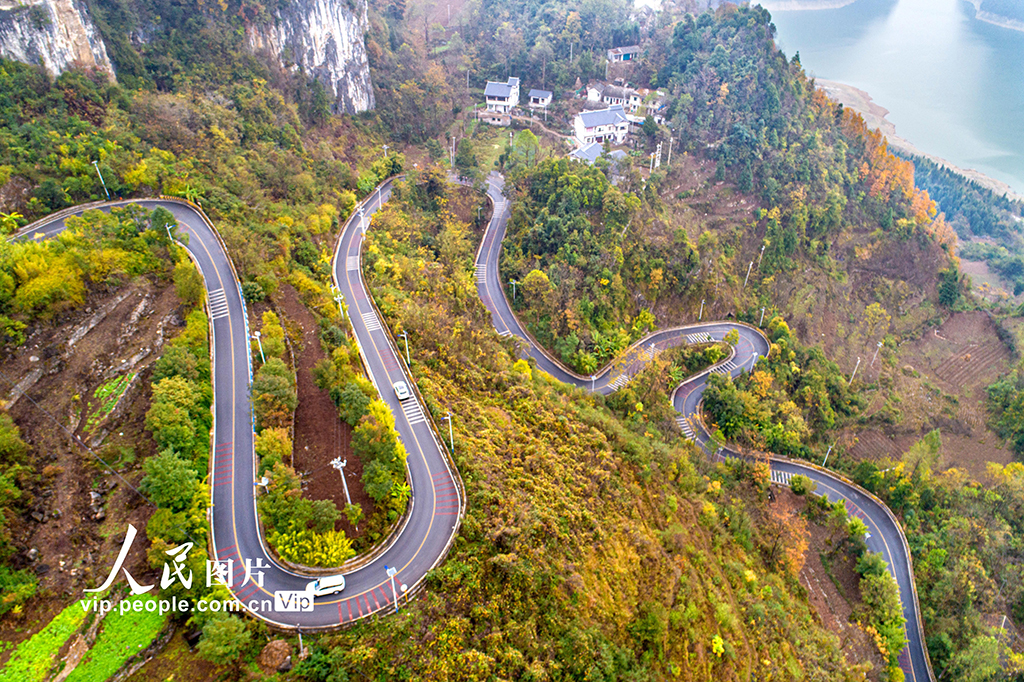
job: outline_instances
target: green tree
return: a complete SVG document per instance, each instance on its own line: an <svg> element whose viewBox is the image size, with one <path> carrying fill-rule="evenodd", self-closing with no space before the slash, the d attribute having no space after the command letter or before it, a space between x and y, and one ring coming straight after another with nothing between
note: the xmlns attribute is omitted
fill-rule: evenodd
<svg viewBox="0 0 1024 682"><path fill-rule="evenodd" d="M156 505L177 512L183 511L189 507L198 488L198 477L191 465L168 449L155 456L148 459L143 463L143 469L146 475L142 480L140 488Z"/></svg>
<svg viewBox="0 0 1024 682"><path fill-rule="evenodd" d="M226 665L237 661L241 655L252 644L252 633L248 631L244 622L240 618L221 613L212 615L203 628L203 633L197 648L200 657L217 665Z"/></svg>
<svg viewBox="0 0 1024 682"><path fill-rule="evenodd" d="M173 275L176 291L180 300L185 304L195 307L201 305L204 295L204 283L201 275L189 259L185 258L176 264Z"/></svg>

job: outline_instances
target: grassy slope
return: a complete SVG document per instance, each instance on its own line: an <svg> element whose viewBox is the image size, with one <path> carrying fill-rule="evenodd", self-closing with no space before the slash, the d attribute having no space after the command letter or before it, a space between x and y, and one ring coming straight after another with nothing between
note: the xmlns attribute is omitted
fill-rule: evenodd
<svg viewBox="0 0 1024 682"><path fill-rule="evenodd" d="M365 624L325 640L343 659L348 672L374 679L665 679L745 680L771 674L773 679L840 679L843 666L834 638L818 628L787 563L765 563L768 539L750 519L764 507L754 487L708 469L702 458L680 439L662 439L641 412L621 419L596 399L512 366L515 356L494 333L475 291L470 271L473 243L454 215L440 221L428 213L404 217L392 205L370 233L367 264L375 294L395 331L408 327L416 354L413 370L433 412L455 414L456 458L467 486L468 514L451 556L433 573L424 597L380 624ZM474 208L471 200L453 200L449 207L466 218ZM432 251L415 246L425 240L440 245L440 263Z"/></svg>

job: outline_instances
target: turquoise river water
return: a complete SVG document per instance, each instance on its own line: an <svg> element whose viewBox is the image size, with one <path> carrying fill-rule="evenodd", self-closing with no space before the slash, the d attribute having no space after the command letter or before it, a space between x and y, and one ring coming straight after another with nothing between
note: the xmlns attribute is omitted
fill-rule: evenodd
<svg viewBox="0 0 1024 682"><path fill-rule="evenodd" d="M859 0L841 9L771 12L778 30L776 43L791 57L798 51L807 74L846 83L870 93L876 103L887 109L898 134L922 150L965 168L973 168L1006 183L1024 195L1024 33L976 20L974 6L961 0Z"/></svg>

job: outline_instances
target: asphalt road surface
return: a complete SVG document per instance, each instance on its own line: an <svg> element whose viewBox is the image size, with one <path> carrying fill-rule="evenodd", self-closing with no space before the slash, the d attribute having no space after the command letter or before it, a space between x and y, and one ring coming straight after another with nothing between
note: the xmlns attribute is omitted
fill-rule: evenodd
<svg viewBox="0 0 1024 682"><path fill-rule="evenodd" d="M182 202L159 200L105 203L103 209L134 202L150 210L162 205L179 221L178 235L187 235L187 248L200 269L206 285L212 334L214 398L214 436L210 478L212 542L216 561L230 562L231 591L247 611L272 624L311 631L330 628L379 612L392 612L404 586L412 591L430 569L440 562L457 530L462 503L461 489L424 417L422 405L415 398L399 403L390 385L401 378L412 387L371 306L357 269L349 268L351 255L358 262L362 217L356 214L346 225L338 245L337 282L350 307L355 332L373 380L396 416L396 427L407 450L412 494L410 509L400 533L372 561L345 573L346 587L339 595L314 599L311 611L295 611L279 609L297 601L275 603L276 591L304 591L312 576L302 575L279 564L265 546L257 521L253 421L250 397L251 373L249 335L240 289L223 246L214 230L195 209ZM64 218L83 212L74 210L20 232L20 238L39 239L54 236L65 228ZM385 187L361 206L366 220L389 195ZM395 569L393 582L387 568Z"/></svg>
<svg viewBox="0 0 1024 682"><path fill-rule="evenodd" d="M162 205L179 220L179 234L188 234L188 248L206 282L211 323L214 384L214 444L211 470L213 547L217 561L231 561L232 592L250 613L275 625L313 630L331 628L375 613L392 611L404 585L411 590L443 559L458 528L463 501L459 481L451 469L417 395L399 402L391 386L400 379L414 386L375 309L360 275L360 246L370 218L390 196L390 180L361 204L342 230L335 255L334 274L371 380L395 414L397 430L407 451L412 497L404 525L387 548L345 575L347 588L339 595L316 599L310 611L283 611L273 597L277 591L302 591L310 579L277 563L266 548L257 521L255 467L250 399L251 367L247 321L238 283L217 234L196 210L181 201L150 200L133 202L152 209ZM516 336L524 342L524 353L535 360L539 368L562 381L605 394L625 385L644 363L674 344L722 339L733 328L741 335L732 357L682 384L672 396L684 434L704 447L709 439L696 414L709 372L740 374L768 352L768 340L754 327L728 322L709 322L655 332L636 344L621 360L590 377L574 374L540 349L513 314L497 274L500 250L509 215L502 176L492 172L487 191L495 208L476 258L477 288L499 334ZM772 480L783 485L797 472L813 480L830 500L844 500L848 509L869 526L868 548L883 554L899 585L909 640L900 660L908 681L931 680L917 614L910 561L901 529L884 505L863 490L819 468L781 458L771 458ZM47 238L63 230L67 212L52 220L41 221L21 233L22 238ZM712 454L717 457L740 456L724 448Z"/></svg>
<svg viewBox="0 0 1024 682"><path fill-rule="evenodd" d="M731 329L738 332L739 340L732 357L687 380L673 392L672 401L679 414L677 421L685 436L708 450L709 437L698 416L698 409L709 373L715 372L737 376L743 371L750 371L757 359L768 355L769 342L759 329L744 324L716 321L658 331L637 342L622 359L588 377L576 374L549 356L522 327L511 308L498 271L501 246L510 214L504 193L504 178L494 171L487 177L487 193L493 204L494 211L475 259L476 282L479 295L491 314L495 329L503 336L514 335L524 342L523 353L536 361L538 367L561 381L606 395L624 385L658 353L673 345L713 340L720 342ZM850 514L861 518L869 528L868 548L883 555L897 581L907 627L908 646L901 652L900 663L908 681L921 682L932 680L924 646L909 555L901 528L882 503L862 489L819 468L774 456L770 460L773 482L786 486L794 474L803 474L817 483L817 492L834 501L843 500ZM717 458L740 457L738 453L724 448L708 454Z"/></svg>

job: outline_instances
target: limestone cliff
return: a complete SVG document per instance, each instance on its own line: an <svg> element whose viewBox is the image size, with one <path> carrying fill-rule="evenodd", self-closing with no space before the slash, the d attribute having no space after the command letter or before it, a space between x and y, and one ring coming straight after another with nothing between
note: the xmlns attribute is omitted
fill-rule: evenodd
<svg viewBox="0 0 1024 682"><path fill-rule="evenodd" d="M92 23L84 0L27 0L23 2L0 0L0 55L23 62L43 64L52 74L56 75L74 66L97 68L113 76L114 72L103 41Z"/></svg>
<svg viewBox="0 0 1024 682"><path fill-rule="evenodd" d="M250 26L246 34L251 50L269 52L288 68L301 68L308 74L317 77L334 100L336 111L350 113L365 111L374 107L374 99L363 36L368 25L367 12L367 0L292 0L284 7L276 11L274 24Z"/></svg>

